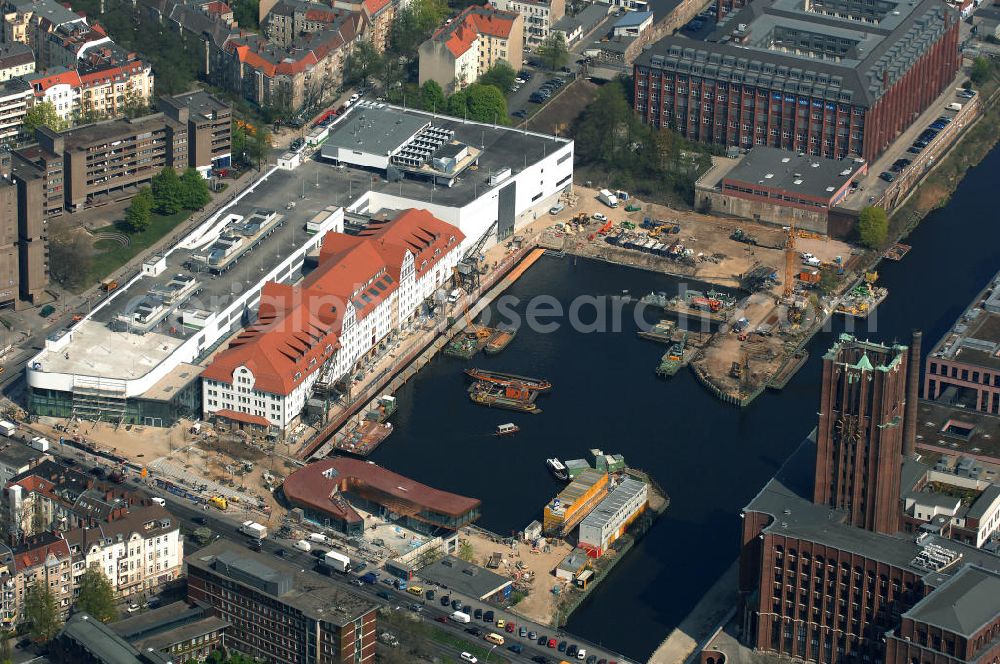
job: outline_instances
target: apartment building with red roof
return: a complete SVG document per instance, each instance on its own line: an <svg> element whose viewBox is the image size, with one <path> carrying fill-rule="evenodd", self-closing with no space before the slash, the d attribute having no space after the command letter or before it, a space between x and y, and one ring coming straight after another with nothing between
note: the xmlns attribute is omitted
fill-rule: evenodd
<svg viewBox="0 0 1000 664"><path fill-rule="evenodd" d="M34 587L46 587L53 595L60 614L65 615L73 602L74 586L72 572L72 554L66 541L59 532L47 532L25 539L12 547L0 549L0 581L3 585L3 592L0 596L0 628L9 629L23 621L25 600L29 590Z"/></svg>
<svg viewBox="0 0 1000 664"><path fill-rule="evenodd" d="M327 6L317 5L293 10L290 21L272 11L261 26L266 36L248 34L229 39L224 46L224 65L214 71L216 82L259 106L286 105L294 109L317 105L331 99L342 83L345 59L364 32L364 16L358 13L335 10ZM288 1L282 0L281 7Z"/></svg>
<svg viewBox="0 0 1000 664"><path fill-rule="evenodd" d="M269 282L262 290L257 321L245 329L202 373L204 418L216 417L257 429L262 417L273 427L282 430L295 423L316 380L324 373L336 379L351 373L365 359L384 347L391 333L405 327L416 317L420 303L447 284L461 255L462 231L425 210L409 209L389 221L375 222L357 235L329 232L322 243L318 267L296 287Z"/></svg>
<svg viewBox="0 0 1000 664"><path fill-rule="evenodd" d="M524 18L516 12L504 11L487 4L480 6L470 6L457 17L439 29L419 47L419 81L422 86L427 80L435 80L447 94L472 83L499 61L506 61L516 69L520 68L522 61Z"/></svg>
<svg viewBox="0 0 1000 664"><path fill-rule="evenodd" d="M402 0L333 0L333 6L337 9L355 11L364 15L367 26L366 38L378 52L383 52L388 48L392 26L397 10L405 4Z"/></svg>

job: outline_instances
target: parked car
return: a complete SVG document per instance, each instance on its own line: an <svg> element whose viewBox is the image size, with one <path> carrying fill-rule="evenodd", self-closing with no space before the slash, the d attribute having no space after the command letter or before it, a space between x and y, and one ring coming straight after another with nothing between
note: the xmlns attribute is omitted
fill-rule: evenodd
<svg viewBox="0 0 1000 664"><path fill-rule="evenodd" d="M519 637L523 637L522 638L526 637L528 633L526 628L522 625L519 629L518 633Z"/></svg>
<svg viewBox="0 0 1000 664"><path fill-rule="evenodd" d="M895 180L895 176L892 172L884 171L879 174L879 178L885 181L890 183Z"/></svg>
<svg viewBox="0 0 1000 664"><path fill-rule="evenodd" d="M537 633L531 630L528 634L528 640L529 638L532 642L537 641L538 637Z"/></svg>
<svg viewBox="0 0 1000 664"><path fill-rule="evenodd" d="M483 621L493 623L495 614L493 610L489 610L483 613Z"/></svg>
<svg viewBox="0 0 1000 664"><path fill-rule="evenodd" d="M515 643L509 646L508 645L508 650L518 654L522 653L523 649L522 645L518 643Z"/></svg>
<svg viewBox="0 0 1000 664"><path fill-rule="evenodd" d="M557 647L556 643L556 639L552 638L548 640L547 645L548 648L553 649Z"/></svg>
<svg viewBox="0 0 1000 664"><path fill-rule="evenodd" d="M574 644L570 644L566 649L566 655L569 657L575 657L577 653L578 647Z"/></svg>
<svg viewBox="0 0 1000 664"><path fill-rule="evenodd" d="M473 614L474 619L479 620L481 620L483 615L483 610L480 608L476 608Z"/></svg>
<svg viewBox="0 0 1000 664"><path fill-rule="evenodd" d="M549 209L549 215L557 215L565 209L565 206L559 203L556 204Z"/></svg>
<svg viewBox="0 0 1000 664"><path fill-rule="evenodd" d="M599 222L607 222L607 216L604 214L599 212L592 215L592 220Z"/></svg>
<svg viewBox="0 0 1000 664"><path fill-rule="evenodd" d="M521 118L525 118L527 114L526 110L522 109L512 113L512 116L515 117Z"/></svg>
<svg viewBox="0 0 1000 664"><path fill-rule="evenodd" d="M440 598L440 602L441 606L445 606L446 607L449 605L450 601L450 596L446 595L445 595Z"/></svg>
<svg viewBox="0 0 1000 664"><path fill-rule="evenodd" d="M565 652L567 649L568 644L567 641L560 641L557 647L557 651L560 652Z"/></svg>
<svg viewBox="0 0 1000 664"><path fill-rule="evenodd" d="M919 147L915 145L911 145L907 150L908 153L914 154L918 154L922 151L922 147Z"/></svg>

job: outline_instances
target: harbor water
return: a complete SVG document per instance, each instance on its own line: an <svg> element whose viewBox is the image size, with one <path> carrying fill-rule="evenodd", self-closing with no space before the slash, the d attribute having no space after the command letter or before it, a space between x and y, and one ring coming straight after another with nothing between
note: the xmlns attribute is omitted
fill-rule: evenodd
<svg viewBox="0 0 1000 664"><path fill-rule="evenodd" d="M650 473L671 497L670 509L570 618L566 629L643 662L737 556L741 510L815 424L822 354L848 323L838 317L809 344L810 359L781 393L765 393L745 410L718 403L685 368L669 381L657 378L653 372L666 347L637 338L632 312L639 297L651 291L678 292L679 279L567 256L540 260L506 293L520 300L508 310L521 314L533 296L546 295L566 309L579 295L613 298L627 292L632 303L622 305L621 330L578 331L561 317L554 331L540 332L523 326L507 350L496 356L480 354L468 361L439 356L401 390L393 435L370 459L429 485L482 499L481 526L504 535L523 529L562 486L547 474L545 458L584 458L591 447L624 455L628 464ZM948 205L930 215L906 242L914 247L901 263L882 262L879 280L891 293L868 323L853 322L855 334L874 340L906 342L913 328L924 329L926 353L1000 266L1000 228L991 209L1000 162L1000 149L994 149L978 167L971 170ZM539 416L484 408L469 401L462 369L473 366L545 378L553 383L552 393L538 397ZM520 433L500 439L492 435L498 424L510 421L520 425ZM595 322L595 306L581 306L580 320ZM691 288L706 290L704 284L688 283ZM613 305L606 304L609 321Z"/></svg>

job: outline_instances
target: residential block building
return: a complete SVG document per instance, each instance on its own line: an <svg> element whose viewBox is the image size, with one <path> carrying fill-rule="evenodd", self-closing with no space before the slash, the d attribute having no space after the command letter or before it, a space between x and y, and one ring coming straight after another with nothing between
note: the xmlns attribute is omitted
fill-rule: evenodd
<svg viewBox="0 0 1000 664"><path fill-rule="evenodd" d="M46 216L75 211L109 198L120 199L133 195L155 175L168 166L181 171L191 166L206 174L214 167L228 165L231 152L230 107L207 93L195 92L160 101L165 112L133 118L106 121L82 126L60 133L41 126L36 133L38 144L15 150L11 159L24 172L31 172L43 181L44 196L43 211Z"/></svg>
<svg viewBox="0 0 1000 664"><path fill-rule="evenodd" d="M439 29L419 47L419 81L422 86L427 80L435 80L447 94L474 82L500 60L507 62L516 69L520 68L522 57L524 18L516 12L497 9L489 5L475 6L466 9L450 23Z"/></svg>
<svg viewBox="0 0 1000 664"><path fill-rule="evenodd" d="M181 576L184 556L179 521L159 505L138 505L131 508L120 507L112 511L105 520L66 531L64 537L74 557L73 573L76 583L88 568L98 568L109 580L117 596L124 598L141 594L149 594Z"/></svg>
<svg viewBox="0 0 1000 664"><path fill-rule="evenodd" d="M204 417L217 415L254 424L263 420L279 430L296 423L314 382L324 373L337 378L355 369L362 360L380 350L390 334L411 323L421 303L450 280L452 270L461 258L461 245L465 236L457 229L424 210L409 209L389 221L373 223L357 235L329 232L323 240L318 266L296 287L272 282L263 286L256 323L247 327L202 373Z"/></svg>
<svg viewBox="0 0 1000 664"><path fill-rule="evenodd" d="M66 542L58 533L46 532L26 538L20 543L12 547L0 544L0 582L3 591L0 597L0 624L6 629L11 629L23 621L25 601L29 592L34 588L46 588L53 596L60 614L66 615L72 603L75 589L72 571L72 555Z"/></svg>
<svg viewBox="0 0 1000 664"><path fill-rule="evenodd" d="M746 5L706 41L695 41L679 36L666 37L641 54L634 63L634 109L648 125L673 128L688 139L743 148L762 145L835 158L859 156L872 163L946 87L953 84L960 63L958 13L936 0L907 3L894 1L860 6L840 0L813 2L809 0L759 0Z"/></svg>
<svg viewBox="0 0 1000 664"><path fill-rule="evenodd" d="M925 399L945 402L992 415L1000 415L1000 273L998 272L926 357L923 395Z"/></svg>
<svg viewBox="0 0 1000 664"><path fill-rule="evenodd" d="M242 35L228 40L224 47L224 65L214 71L212 80L260 106L286 106L292 109L314 108L330 100L342 83L345 59L364 32L364 19L360 13L339 11L321 5L300 11L291 5L291 15L270 13L261 28L273 38L252 34ZM295 31L296 26L303 27L302 31Z"/></svg>
<svg viewBox="0 0 1000 664"><path fill-rule="evenodd" d="M47 35L44 50L47 54L44 68L63 67L70 69L76 69L78 64L85 58L90 50L99 46L105 46L110 47L114 45L112 41L101 26L97 24L91 25L84 21L60 25Z"/></svg>
<svg viewBox="0 0 1000 664"><path fill-rule="evenodd" d="M9 148L14 147L25 138L23 134L23 126L25 115L33 103L34 94L30 85L22 79L16 78L0 83L0 148Z"/></svg>
<svg viewBox="0 0 1000 664"><path fill-rule="evenodd" d="M500 0L495 4L500 9L520 14L523 19L523 44L529 46L536 46L546 39L556 23L565 16L565 0ZM520 69L520 60L509 60L515 69Z"/></svg>
<svg viewBox="0 0 1000 664"><path fill-rule="evenodd" d="M86 18L73 11L56 0L6 0L0 5L3 21L3 42L8 44L18 42L25 44L34 50L39 70L49 66L48 57L48 35L63 26L74 24L86 24Z"/></svg>
<svg viewBox="0 0 1000 664"><path fill-rule="evenodd" d="M23 78L33 87L36 103L45 102L51 103L62 120L68 123L77 124L82 120L111 119L124 116L130 105L134 107L148 107L153 99L154 87L154 77L150 65L144 61L136 59L130 54L123 58L116 57L111 47L101 46L93 49L82 59L76 63L76 68L54 67L44 72L28 75Z"/></svg>
<svg viewBox="0 0 1000 664"><path fill-rule="evenodd" d="M374 602L346 591L328 579L298 565L284 562L270 555L251 551L244 546L221 539L186 558L188 574L188 600L211 609L212 613L230 623L225 636L226 646L261 661L340 663L370 664L375 661L377 606Z"/></svg>
<svg viewBox="0 0 1000 664"><path fill-rule="evenodd" d="M202 91L197 91L170 97L161 97L159 107L166 117L181 125L187 125L187 142L188 166L195 168L207 177L212 169L229 167L231 163L231 140L232 110L230 106L209 93Z"/></svg>
<svg viewBox="0 0 1000 664"><path fill-rule="evenodd" d="M19 42L0 43L0 82L29 74L35 71L35 58L33 50L26 44Z"/></svg>

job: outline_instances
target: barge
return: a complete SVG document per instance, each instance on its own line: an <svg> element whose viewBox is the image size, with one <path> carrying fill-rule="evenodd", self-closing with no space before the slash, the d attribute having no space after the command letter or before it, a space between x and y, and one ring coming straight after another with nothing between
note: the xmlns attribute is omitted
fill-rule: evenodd
<svg viewBox="0 0 1000 664"><path fill-rule="evenodd" d="M483 349L494 335L495 330L484 326L477 326L473 325L465 329L462 334L458 335L445 346L444 353L446 355L463 359L469 359Z"/></svg>
<svg viewBox="0 0 1000 664"><path fill-rule="evenodd" d="M675 375L683 365L686 339L682 338L681 340L673 344L663 356L659 365L656 370L657 375L664 377L671 377Z"/></svg>
<svg viewBox="0 0 1000 664"><path fill-rule="evenodd" d="M548 392L552 386L548 380L523 376L515 374L473 368L467 369L463 372L475 381L481 383L491 384L502 387L514 385L531 392Z"/></svg>
<svg viewBox="0 0 1000 664"><path fill-rule="evenodd" d="M641 330L637 333L640 338L666 344L674 343L674 335L678 325L673 321L664 319L648 330Z"/></svg>
<svg viewBox="0 0 1000 664"><path fill-rule="evenodd" d="M365 420L333 443L334 449L340 452L359 457L366 457L370 454L389 437L393 430L392 424L385 422L380 422L372 420Z"/></svg>
<svg viewBox="0 0 1000 664"><path fill-rule="evenodd" d="M484 353L493 355L501 352L513 341L518 331L514 328L502 327L498 327L496 331L487 343L484 349Z"/></svg>
<svg viewBox="0 0 1000 664"><path fill-rule="evenodd" d="M515 383L504 386L483 382L476 382L469 389L470 400L479 405L536 414L542 412L535 403L538 392L527 389L522 385Z"/></svg>

